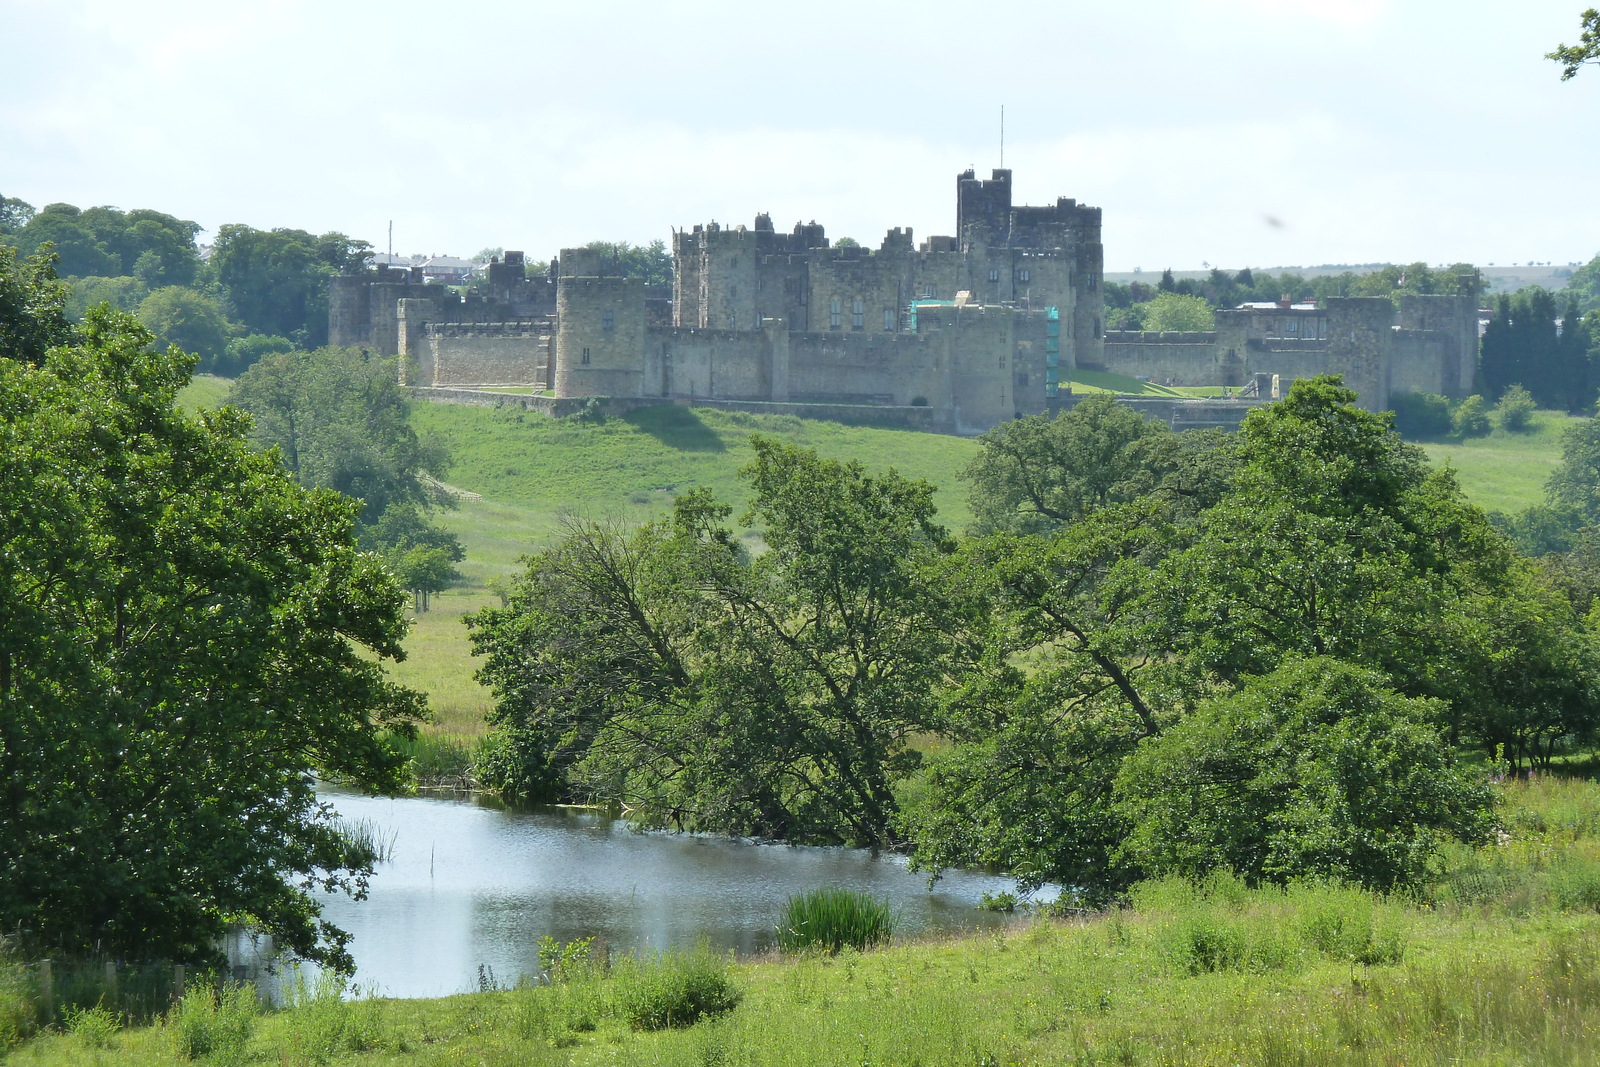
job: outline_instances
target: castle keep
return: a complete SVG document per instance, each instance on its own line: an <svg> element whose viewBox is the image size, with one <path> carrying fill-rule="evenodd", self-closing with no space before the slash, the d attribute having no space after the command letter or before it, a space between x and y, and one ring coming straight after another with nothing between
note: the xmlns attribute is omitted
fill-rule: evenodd
<svg viewBox="0 0 1600 1067"><path fill-rule="evenodd" d="M750 227L707 224L673 234L674 283L670 293L648 291L641 280L609 274L604 257L588 249L565 249L545 278L525 279L521 252L492 265L486 294L461 303L448 291L400 271L335 279L330 301L330 342L399 355L406 384L425 387L534 385L553 390L557 397L610 396L702 401L926 407L929 425L952 432L978 432L1014 415L1044 411L1061 369L1098 359L1102 330L1100 211L1064 198L1047 207L1013 206L1010 170L995 170L986 181L968 171L958 176L956 233L915 243L909 229L892 229L877 250L831 246L821 225L806 222L780 234L763 214Z"/></svg>
<svg viewBox="0 0 1600 1067"><path fill-rule="evenodd" d="M955 233L915 242L910 229L890 229L877 249L830 245L823 226L809 221L781 234L764 213L750 226L699 225L673 234L674 284L656 289L610 270L601 252L565 249L546 275L528 279L520 251L490 265L487 286L463 299L409 271L334 278L330 301L330 341L399 356L403 382L421 388L523 386L552 390L556 398L611 397L721 404L798 405L833 416L914 411L917 424L947 432L977 433L1012 417L1046 411L1058 400L1058 383L1075 367L1103 369L1181 384L1242 385L1274 374L1287 381L1326 372L1342 373L1370 408L1386 407L1390 392L1427 391L1463 396L1470 388L1477 347L1477 279L1463 279L1459 296L1407 298L1398 315L1385 299L1333 300L1324 305L1261 305L1218 313L1216 331L1202 334L1104 334L1102 211L1065 198L1041 207L1013 205L1011 171L999 169L983 180L969 170L957 176Z"/></svg>

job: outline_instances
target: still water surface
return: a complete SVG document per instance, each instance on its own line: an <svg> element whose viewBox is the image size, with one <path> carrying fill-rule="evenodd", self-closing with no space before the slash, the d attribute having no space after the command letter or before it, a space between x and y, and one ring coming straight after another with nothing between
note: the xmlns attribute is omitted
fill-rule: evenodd
<svg viewBox="0 0 1600 1067"><path fill-rule="evenodd" d="M859 850L758 844L721 838L634 832L626 823L595 812L566 809L515 811L469 800L434 798L372 798L328 789L323 796L347 819L368 820L393 841L393 859L379 866L362 903L337 894L325 899L325 917L351 934L357 984L384 996L439 997L476 988L480 964L504 984L538 972L537 940L546 934L560 940L599 935L617 953L693 946L702 937L718 950L747 954L770 948L779 911L790 895L831 883L889 898L899 918L898 932L950 931L1002 923L1006 918L976 909L982 894L1015 889L1010 878L951 871L929 893L925 875L907 872L902 857L874 856Z"/></svg>

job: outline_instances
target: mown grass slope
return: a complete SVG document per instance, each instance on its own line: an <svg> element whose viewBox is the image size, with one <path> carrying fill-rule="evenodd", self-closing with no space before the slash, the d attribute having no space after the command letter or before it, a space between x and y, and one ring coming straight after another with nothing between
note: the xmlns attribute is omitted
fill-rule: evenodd
<svg viewBox="0 0 1600 1067"><path fill-rule="evenodd" d="M630 524L666 514L675 495L705 486L736 507L735 521L749 498L739 472L753 457L750 435L761 434L813 449L826 458L858 461L871 470L897 469L901 474L934 483L941 522L958 532L972 521L959 473L978 451L974 440L900 429L856 427L779 415L757 415L663 405L604 420L555 419L514 409L419 403L412 408L416 428L447 447L454 464L444 477L449 483L481 496L487 507L464 507L455 531L469 537L468 526L482 527L491 539L537 542L558 530L563 513L614 519Z"/></svg>

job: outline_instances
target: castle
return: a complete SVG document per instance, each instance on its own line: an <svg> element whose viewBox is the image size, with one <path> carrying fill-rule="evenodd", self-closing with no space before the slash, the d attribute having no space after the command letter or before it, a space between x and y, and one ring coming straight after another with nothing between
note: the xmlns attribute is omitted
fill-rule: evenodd
<svg viewBox="0 0 1600 1067"><path fill-rule="evenodd" d="M1461 395L1470 390L1477 349L1477 279L1464 279L1456 296L1406 298L1398 313L1388 299L1331 300L1325 305L1257 305L1218 313L1216 331L1203 334L1105 334L1101 211L1066 198L1044 207L1013 205L1011 171L997 168L986 181L968 170L957 176L955 234L914 242L910 229L890 229L877 249L832 245L815 221L780 234L764 214L750 226L699 225L674 233L671 291L611 272L602 252L565 249L543 277L527 278L523 253L510 252L489 267L486 287L464 299L412 272L393 269L332 279L329 341L398 356L404 383L429 390L521 386L552 391L557 399L604 397L791 410L849 419L903 415L910 424L952 433L977 433L1011 417L1048 411L1061 402L1063 373L1082 366L1188 384L1241 386L1277 375L1283 382L1324 372L1341 373L1369 407L1386 407L1391 392L1422 391Z"/></svg>

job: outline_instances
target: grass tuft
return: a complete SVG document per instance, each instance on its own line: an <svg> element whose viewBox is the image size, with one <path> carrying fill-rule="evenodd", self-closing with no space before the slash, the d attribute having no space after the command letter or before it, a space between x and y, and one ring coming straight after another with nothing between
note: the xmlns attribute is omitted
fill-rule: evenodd
<svg viewBox="0 0 1600 1067"><path fill-rule="evenodd" d="M821 949L835 954L845 947L861 950L890 941L895 922L887 900L876 900L866 893L837 887L822 887L788 899L777 930L779 947L786 952L797 953L812 949Z"/></svg>

